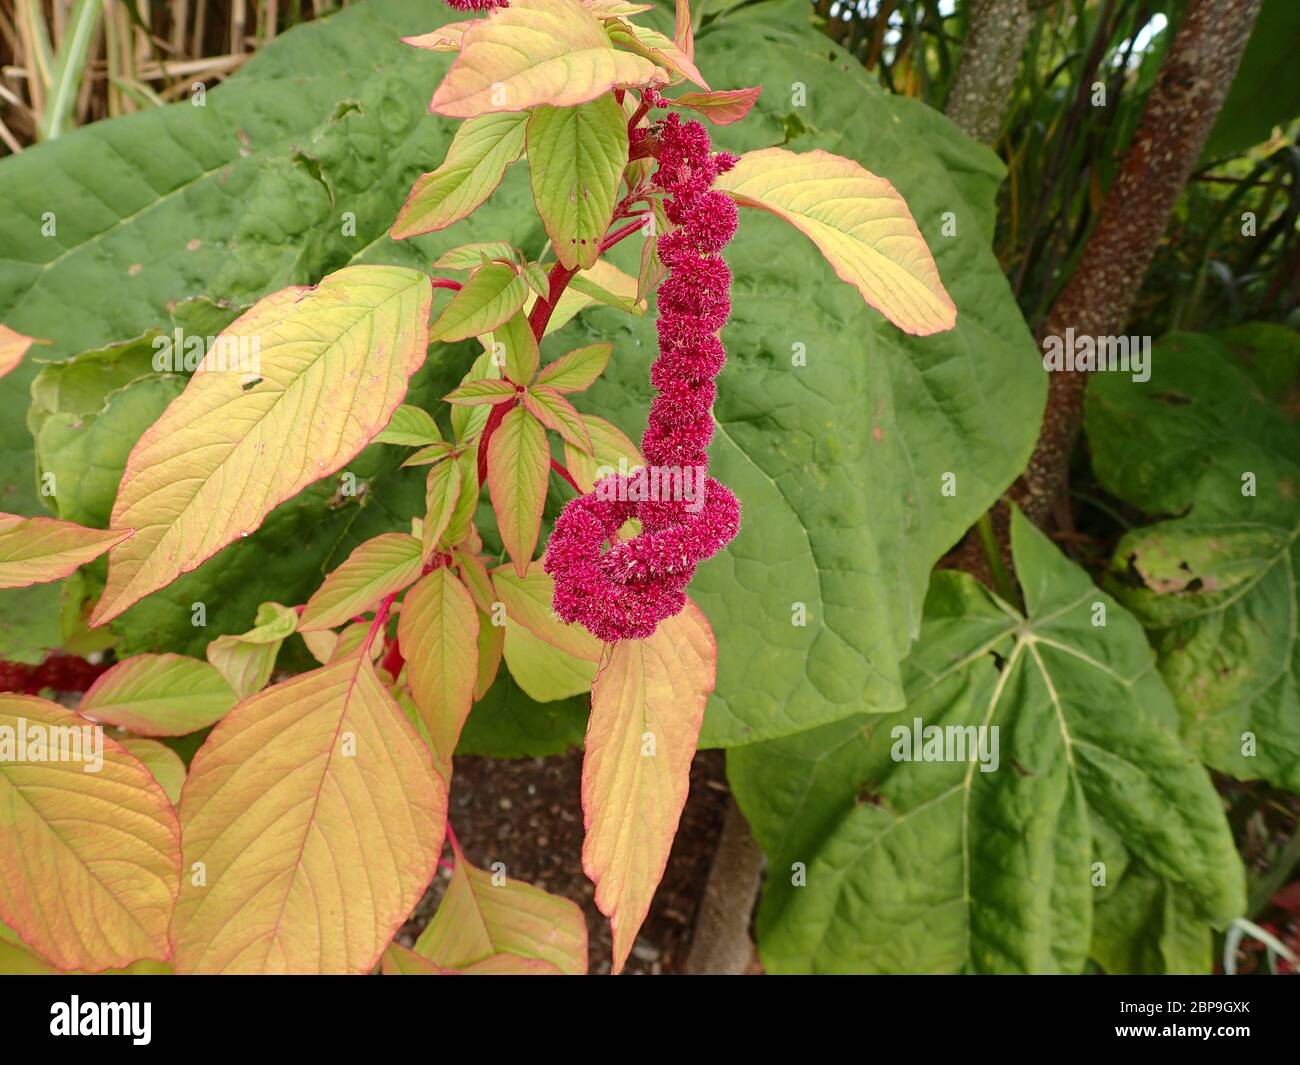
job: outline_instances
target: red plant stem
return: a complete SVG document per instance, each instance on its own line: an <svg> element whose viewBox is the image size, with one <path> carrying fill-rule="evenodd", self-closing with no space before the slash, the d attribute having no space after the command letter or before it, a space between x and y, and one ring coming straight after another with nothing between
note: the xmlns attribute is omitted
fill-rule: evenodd
<svg viewBox="0 0 1300 1065"><path fill-rule="evenodd" d="M381 603L372 622L363 644L361 652L363 656L369 653L370 648L377 633L387 621L391 608L397 597L397 592L388 594Z"/></svg>
<svg viewBox="0 0 1300 1065"><path fill-rule="evenodd" d="M552 458L550 464L551 469L562 477L580 495L584 494L582 489L565 466Z"/></svg>
<svg viewBox="0 0 1300 1065"><path fill-rule="evenodd" d="M645 213L636 215L634 220L606 237L599 249L602 254L630 235L645 228Z"/></svg>
<svg viewBox="0 0 1300 1065"><path fill-rule="evenodd" d="M446 836L454 851L459 853L461 849L455 832L449 820L445 824Z"/></svg>
<svg viewBox="0 0 1300 1065"><path fill-rule="evenodd" d="M432 287L436 289L441 288L456 291L460 291L463 287L461 283L449 278L443 278L435 277L431 279Z"/></svg>
<svg viewBox="0 0 1300 1065"><path fill-rule="evenodd" d="M488 446L491 436L504 418L509 409L517 405L517 401L494 404L480 438L477 456L477 473L479 485L483 485L487 478L487 468Z"/></svg>

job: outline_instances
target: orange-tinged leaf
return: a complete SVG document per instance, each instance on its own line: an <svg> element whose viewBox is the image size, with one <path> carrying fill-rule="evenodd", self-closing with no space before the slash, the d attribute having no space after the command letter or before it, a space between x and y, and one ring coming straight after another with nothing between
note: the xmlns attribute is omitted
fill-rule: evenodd
<svg viewBox="0 0 1300 1065"><path fill-rule="evenodd" d="M502 379L482 378L465 383L446 395L444 401L459 406L491 405L512 400L518 393L515 385Z"/></svg>
<svg viewBox="0 0 1300 1065"><path fill-rule="evenodd" d="M184 736L213 724L227 714L236 704L236 693L218 670L208 663L177 654L145 654L124 659L99 676L83 697L77 709L82 716L145 736Z"/></svg>
<svg viewBox="0 0 1300 1065"><path fill-rule="evenodd" d="M498 362L504 368L505 376L518 385L526 385L536 374L540 359L539 345L533 334L526 315L518 312L494 332L492 350L500 355Z"/></svg>
<svg viewBox="0 0 1300 1065"><path fill-rule="evenodd" d="M224 677L239 699L247 698L264 687L270 679L282 642L296 631L298 619L297 611L278 603L268 602L260 605L255 620L255 628L243 634L221 636L209 643L205 651L206 658Z"/></svg>
<svg viewBox="0 0 1300 1065"><path fill-rule="evenodd" d="M460 969L450 969L444 968L397 943L392 943L386 951L381 962L382 973L387 976L392 975L564 975L559 969L549 963L536 959L507 954L495 955L482 961Z"/></svg>
<svg viewBox="0 0 1300 1065"><path fill-rule="evenodd" d="M407 587L419 577L423 564L420 541L405 533L394 532L382 534L359 545L342 564L332 571L308 601L299 620L299 632L334 628L377 606L384 597Z"/></svg>
<svg viewBox="0 0 1300 1065"><path fill-rule="evenodd" d="M515 407L507 413L490 438L487 463L489 490L502 541L520 576L526 573L538 539L549 473L550 452L543 426L524 407Z"/></svg>
<svg viewBox="0 0 1300 1065"><path fill-rule="evenodd" d="M543 367L537 378L537 385L546 385L561 393L571 393L585 390L597 380L606 368L613 349L612 343L599 343L582 347L569 352Z"/></svg>
<svg viewBox="0 0 1300 1065"><path fill-rule="evenodd" d="M429 733L437 756L448 766L472 703L477 671L478 612L468 591L446 567L440 567L423 577L405 596L398 624L398 639L407 664L407 677L411 694Z"/></svg>
<svg viewBox="0 0 1300 1065"><path fill-rule="evenodd" d="M675 106L688 108L699 113L716 125L727 125L738 121L747 116L761 94L761 86L731 90L723 90L704 93L687 92L670 101Z"/></svg>
<svg viewBox="0 0 1300 1065"><path fill-rule="evenodd" d="M621 971L662 876L689 787L689 773L708 697L714 688L717 646L705 616L692 602L681 613L664 621L650 639L618 641L593 684L591 716L586 735L582 782L585 835L583 850L583 868L596 885L595 903L610 919L613 932L613 971Z"/></svg>
<svg viewBox="0 0 1300 1065"><path fill-rule="evenodd" d="M184 762L173 749L156 740L136 737L126 737L117 741L126 751L142 763L159 784L173 806L178 804L187 772Z"/></svg>
<svg viewBox="0 0 1300 1065"><path fill-rule="evenodd" d="M480 18L449 23L431 32L401 38L402 42L421 49L436 51L456 51L460 48L465 31L483 21Z"/></svg>
<svg viewBox="0 0 1300 1065"><path fill-rule="evenodd" d="M579 412L553 387L545 385L534 385L521 396L524 405L544 426L559 433L567 443L588 454L592 453L593 445Z"/></svg>
<svg viewBox="0 0 1300 1065"><path fill-rule="evenodd" d="M416 943L415 951L442 968L462 970L504 954L544 961L566 975L577 975L587 972L587 930L581 910L575 903L524 882L501 878L494 882L494 875L470 864L453 840L455 863L453 876L436 913Z"/></svg>
<svg viewBox="0 0 1300 1065"><path fill-rule="evenodd" d="M459 118L500 111L520 111L542 104L566 108L592 100L613 88L667 80L668 75L642 56L616 51L595 15L577 0L513 0L509 7L495 9L489 17L465 31L460 51L429 105L432 112Z"/></svg>
<svg viewBox="0 0 1300 1065"><path fill-rule="evenodd" d="M16 588L58 580L70 575L80 566L96 558L131 535L129 530L102 530L85 528L76 524L43 517L29 518L0 512L0 588Z"/></svg>
<svg viewBox="0 0 1300 1065"><path fill-rule="evenodd" d="M21 362L31 344L35 342L34 338L26 336L0 324L0 377L4 376L16 368Z"/></svg>
<svg viewBox="0 0 1300 1065"><path fill-rule="evenodd" d="M673 40L679 49L688 57L693 59L694 53L694 43L692 21L689 0L676 0L675 11L674 34Z"/></svg>
<svg viewBox="0 0 1300 1065"><path fill-rule="evenodd" d="M452 551L453 563L459 571L459 576L469 591L478 609L484 613L491 613L496 596L489 573L483 561L471 551L465 550Z"/></svg>
<svg viewBox="0 0 1300 1065"><path fill-rule="evenodd" d="M710 88L690 56L677 45L674 40L655 30L619 19L612 19L606 23L607 32L613 41L658 65L698 85L707 92Z"/></svg>
<svg viewBox="0 0 1300 1065"><path fill-rule="evenodd" d="M538 638L571 655L594 662L599 659L603 644L582 626L563 623L553 612L554 581L539 562L529 566L525 575L520 576L511 567L503 566L492 571L492 581L496 596L505 608L508 628L511 622L521 625Z"/></svg>
<svg viewBox="0 0 1300 1065"><path fill-rule="evenodd" d="M425 745L376 675L368 656L355 653L335 663L280 683L239 704L210 735L192 762L180 807L185 869L202 868L205 882L186 874L171 926L177 973L365 973L372 968L427 887L441 850L446 813L446 789Z"/></svg>
<svg viewBox="0 0 1300 1065"><path fill-rule="evenodd" d="M645 466L645 461L635 444L609 422L596 416L583 414L581 418L594 447L590 455L566 443L565 448L565 465L585 493L592 491L596 480L613 472L627 473L639 466Z"/></svg>
<svg viewBox="0 0 1300 1065"><path fill-rule="evenodd" d="M422 447L441 442L441 434L431 415L426 411L417 407L404 404L397 408L387 427L373 439L375 443L385 443L397 445Z"/></svg>
<svg viewBox="0 0 1300 1065"><path fill-rule="evenodd" d="M472 448L468 448L455 459L460 468L460 484L459 497L447 527L442 536L443 543L458 546L473 533L473 520L481 492L477 470L477 451Z"/></svg>
<svg viewBox="0 0 1300 1065"><path fill-rule="evenodd" d="M580 271L576 278L588 279L605 291L644 309L644 299L638 303L638 280L605 260L598 260L591 269ZM598 302L593 296L574 288L572 284L562 293L548 322L545 333L549 335L569 322L578 312ZM533 295L525 305L525 312L530 313L535 300Z"/></svg>
<svg viewBox="0 0 1300 1065"><path fill-rule="evenodd" d="M91 723L57 705L35 697L0 693L0 893L0 916L34 951L60 968L96 971L128 965L140 958L166 959L170 953L167 931L180 877L181 839L175 811L147 768ZM94 760L34 760L33 737L39 733L67 754L78 750L61 743L93 733L102 741L102 766L88 772Z"/></svg>
<svg viewBox="0 0 1300 1065"><path fill-rule="evenodd" d="M427 275L411 269L368 265L343 268L311 288L293 287L265 297L221 334L237 345L239 338L257 338L260 379L254 384L216 364L200 366L186 388L136 444L129 457L113 511L112 528L138 530L131 539L111 550L107 585L90 623L101 625L137 601L194 568L223 547L255 529L276 505L346 464L387 426L406 391L408 379L425 360L432 289Z"/></svg>
<svg viewBox="0 0 1300 1065"><path fill-rule="evenodd" d="M500 183L507 169L523 152L527 114L501 113L480 116L466 121L457 129L442 165L418 178L391 229L390 236L395 240L440 230L469 215L480 206Z"/></svg>
<svg viewBox="0 0 1300 1065"><path fill-rule="evenodd" d="M732 171L719 176L716 187L729 193L739 204L764 209L780 217L811 238L842 280L856 287L865 300L903 331L923 336L954 327L957 311L943 286L935 262L903 199L889 182L863 169L858 163L818 149L800 155L779 147L745 153Z"/></svg>

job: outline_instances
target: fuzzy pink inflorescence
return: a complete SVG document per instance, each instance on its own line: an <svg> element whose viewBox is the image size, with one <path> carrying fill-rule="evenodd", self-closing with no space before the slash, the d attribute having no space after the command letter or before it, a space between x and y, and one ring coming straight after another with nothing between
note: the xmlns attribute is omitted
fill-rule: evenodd
<svg viewBox="0 0 1300 1065"><path fill-rule="evenodd" d="M672 114L655 126L632 131L632 155L652 155L658 163L653 182L667 194L664 209L675 229L660 238L657 251L669 272L658 290L659 355L649 375L658 393L651 406L641 448L649 468L603 478L590 493L568 503L556 522L543 567L555 579L554 610L565 622L580 622L603 641L650 637L660 622L685 608L686 590L698 564L718 552L739 532L740 507L733 493L707 475L707 450L713 435L712 405L725 352L718 334L730 314L731 273L719 253L736 232L737 211L732 199L710 187L718 175L736 164L728 153L714 153L704 126ZM641 533L621 542L617 530L632 517L641 521ZM690 491L664 494L655 484L690 485ZM659 103L653 91L647 101Z"/></svg>

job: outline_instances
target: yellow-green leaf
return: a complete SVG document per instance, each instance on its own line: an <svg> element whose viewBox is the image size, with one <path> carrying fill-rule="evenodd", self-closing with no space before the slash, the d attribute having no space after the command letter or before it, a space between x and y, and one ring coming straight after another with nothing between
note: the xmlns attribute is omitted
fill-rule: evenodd
<svg viewBox="0 0 1300 1065"><path fill-rule="evenodd" d="M460 487L458 500L442 539L444 543L455 546L461 544L470 534L473 528L473 519L481 492L481 488L478 479L476 450L468 448L455 460L460 468Z"/></svg>
<svg viewBox="0 0 1300 1065"><path fill-rule="evenodd" d="M299 632L334 628L375 607L386 595L403 590L419 577L423 564L420 541L407 534L394 532L380 535L359 545L342 564L329 574L307 603L299 621Z"/></svg>
<svg viewBox="0 0 1300 1065"><path fill-rule="evenodd" d="M503 654L505 631L505 626L494 625L489 615L485 614L479 607L479 626L477 642L477 669L473 697L476 702L485 696L498 674Z"/></svg>
<svg viewBox="0 0 1300 1065"><path fill-rule="evenodd" d="M488 446L487 471L492 504L503 543L520 575L526 574L539 534L549 473L550 453L543 425L521 406L510 410L492 434Z"/></svg>
<svg viewBox="0 0 1300 1065"><path fill-rule="evenodd" d="M106 530L90 529L71 523L43 517L29 518L0 512L0 588L16 588L59 580L70 575L80 566L96 558L131 535L130 530Z"/></svg>
<svg viewBox="0 0 1300 1065"><path fill-rule="evenodd" d="M606 260L598 260L591 269L580 272L577 277L592 281L607 293L632 302L640 311L644 311L644 301L638 299L638 281ZM557 302L546 327L546 335L553 333L571 320L577 313L597 302L591 295L573 287L572 280ZM537 297L531 296L524 309L530 313Z"/></svg>
<svg viewBox="0 0 1300 1065"><path fill-rule="evenodd" d="M810 237L841 279L856 287L863 299L903 331L923 336L954 327L957 311L943 286L935 262L903 199L889 182L863 169L858 163L818 149L800 155L782 148L770 148L744 154L734 169L718 178L715 186L729 193L739 204L768 210Z"/></svg>
<svg viewBox="0 0 1300 1065"><path fill-rule="evenodd" d="M426 511L422 532L422 558L426 562L432 557L449 525L460 497L461 481L461 468L456 462L440 462L431 468L426 481Z"/></svg>
<svg viewBox="0 0 1300 1065"><path fill-rule="evenodd" d="M615 43L698 85L707 92L711 89L690 56L669 37L648 27L635 25L621 19L612 19L606 23L607 33Z"/></svg>
<svg viewBox="0 0 1300 1065"><path fill-rule="evenodd" d="M130 657L116 664L98 678L83 697L77 709L83 716L145 736L177 736L189 734L213 724L227 714L237 701L235 692L219 671L208 663L177 654L147 654Z"/></svg>
<svg viewBox="0 0 1300 1065"><path fill-rule="evenodd" d="M506 170L523 152L527 115L522 113L498 113L482 115L468 120L458 128L441 167L418 178L389 233L393 239L401 239L443 229L470 214L481 205L500 183Z"/></svg>
<svg viewBox="0 0 1300 1065"><path fill-rule="evenodd" d="M0 698L0 916L34 951L60 968L97 971L127 965L141 958L166 959L170 953L167 931L180 877L181 837L175 813L161 787L143 765L86 720L46 700L4 692ZM59 745L61 755L90 752L90 759L35 760L32 744L38 734ZM102 741L102 763L94 772L94 751ZM74 736L83 746L71 746Z"/></svg>
<svg viewBox="0 0 1300 1065"><path fill-rule="evenodd" d="M186 774L185 763L174 750L157 740L135 737L126 737L118 741L123 748L142 763L158 783L173 806L178 805Z"/></svg>
<svg viewBox="0 0 1300 1065"><path fill-rule="evenodd" d="M761 86L739 89L698 93L692 92L684 93L672 100L673 105L690 109L702 115L716 125L727 125L745 118L761 94Z"/></svg>
<svg viewBox="0 0 1300 1065"><path fill-rule="evenodd" d="M475 964L458 969L447 969L394 942L385 952L381 962L381 971L385 976L411 975L563 975L559 969L547 962L535 959L506 954L495 955Z"/></svg>
<svg viewBox="0 0 1300 1065"><path fill-rule="evenodd" d="M342 268L313 287L291 287L264 298L221 334L238 347L240 338L257 342L258 381L216 365L204 365L135 446L127 463L110 522L114 529L136 529L135 536L111 550L107 585L91 622L100 625L256 528L276 505L346 464L387 425L405 393L408 379L425 360L432 290L427 275L411 269L371 265Z"/></svg>
<svg viewBox="0 0 1300 1065"><path fill-rule="evenodd" d="M565 465L584 492L592 491L596 480L613 472L626 473L646 463L635 444L609 422L596 416L583 414L582 421L592 443L592 454L585 453L565 442Z"/></svg>
<svg viewBox="0 0 1300 1065"><path fill-rule="evenodd" d="M489 112L525 110L542 104L569 107L589 101L616 87L668 81L667 74L644 57L615 50L597 18L577 0L513 0L509 7L495 9L488 18L470 27L462 38L460 52L433 97L429 110L451 117L466 118Z"/></svg>
<svg viewBox="0 0 1300 1065"><path fill-rule="evenodd" d="M435 754L448 766L462 728L471 708L477 668L478 613L467 590L446 567L440 567L423 577L404 598L398 626L398 639L407 664L407 678L413 699L433 741Z"/></svg>
<svg viewBox="0 0 1300 1065"><path fill-rule="evenodd" d="M496 876L471 865L453 840L455 865L452 879L434 916L417 941L414 951L442 968L460 970L503 954L541 960L567 975L580 975L587 971L587 930L581 909L575 903L523 882Z"/></svg>
<svg viewBox="0 0 1300 1065"><path fill-rule="evenodd" d="M378 678L367 655L357 654L274 686L241 703L210 735L193 760L180 805L185 870L202 869L202 879L187 871L171 926L177 973L365 973L372 968L427 887L441 850L446 813L446 789L424 744Z"/></svg>
<svg viewBox="0 0 1300 1065"><path fill-rule="evenodd" d="M209 643L206 649L206 658L222 675L241 700L264 688L270 678L282 642L296 631L298 616L293 609L274 602L266 602L259 607L253 629L241 635L224 635Z"/></svg>
<svg viewBox="0 0 1300 1065"><path fill-rule="evenodd" d="M537 370L540 359L539 347L525 314L517 313L494 332L492 348L508 379L518 385L524 385L531 381Z"/></svg>
<svg viewBox="0 0 1300 1065"><path fill-rule="evenodd" d="M496 597L505 607L507 626L517 623L542 640L567 654L595 662L600 656L604 644L580 625L565 624L553 612L554 581L543 569L540 563L534 563L522 577L510 567L502 566L492 572L492 584Z"/></svg>
<svg viewBox="0 0 1300 1065"><path fill-rule="evenodd" d="M583 850L583 868L596 885L595 904L610 918L613 935L613 971L621 971L663 873L689 787L689 773L708 696L714 688L717 646L706 618L692 602L681 613L664 621L650 639L618 641L593 686L591 716L586 736L582 780L585 835Z"/></svg>
<svg viewBox="0 0 1300 1065"><path fill-rule="evenodd" d="M591 454L593 446L579 413L556 389L545 385L534 385L520 397L528 410L546 427L560 433L566 443L585 453Z"/></svg>
<svg viewBox="0 0 1300 1065"><path fill-rule="evenodd" d="M486 613L491 613L496 597L490 576L484 563L476 554L468 550L453 550L453 563L457 568L462 581L466 586L480 611Z"/></svg>
<svg viewBox="0 0 1300 1065"><path fill-rule="evenodd" d="M402 403L395 411L387 427L373 439L375 443L384 443L396 445L421 447L442 441L441 434L431 415L421 408Z"/></svg>
<svg viewBox="0 0 1300 1065"><path fill-rule="evenodd" d="M527 124L527 150L534 199L558 260L568 269L591 267L600 256L600 245L610 225L622 175L628 161L627 117L610 94L575 107L537 107Z"/></svg>
<svg viewBox="0 0 1300 1065"><path fill-rule="evenodd" d="M471 19L446 24L438 29L424 34L409 36L401 38L402 42L421 49L436 51L456 51L460 48L465 31L483 20Z"/></svg>
<svg viewBox="0 0 1300 1065"><path fill-rule="evenodd" d="M507 620L502 651L509 672L521 690L536 702L545 703L584 694L590 690L597 671L597 661L572 655L540 639L524 626Z"/></svg>
<svg viewBox="0 0 1300 1065"><path fill-rule="evenodd" d="M504 380L491 378L484 378L468 382L455 389L444 397L445 401L454 405L466 407L480 405L492 405L512 400L517 396L518 392L514 384Z"/></svg>
<svg viewBox="0 0 1300 1065"><path fill-rule="evenodd" d="M483 266L472 275L461 290L456 291L431 328L430 339L448 342L466 339L492 331L512 316L524 305L530 291L526 283L511 266L494 262Z"/></svg>
<svg viewBox="0 0 1300 1065"><path fill-rule="evenodd" d="M573 350L542 368L537 378L537 385L546 385L561 393L570 393L582 391L589 387L600 377L607 365L613 349L612 343L598 343Z"/></svg>
<svg viewBox="0 0 1300 1065"><path fill-rule="evenodd" d="M519 264L524 261L522 253L508 242L494 241L472 243L456 247L443 253L433 264L434 269L471 270L493 260Z"/></svg>

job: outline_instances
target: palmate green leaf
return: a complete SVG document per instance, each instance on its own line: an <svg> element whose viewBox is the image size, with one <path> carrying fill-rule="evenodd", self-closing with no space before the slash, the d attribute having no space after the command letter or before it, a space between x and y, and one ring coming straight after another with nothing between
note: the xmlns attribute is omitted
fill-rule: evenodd
<svg viewBox="0 0 1300 1065"><path fill-rule="evenodd" d="M537 107L527 125L528 160L535 201L558 260L567 268L590 268L599 257L601 241L608 229L629 153L626 114L612 96L608 94L576 107Z"/></svg>
<svg viewBox="0 0 1300 1065"><path fill-rule="evenodd" d="M1138 385L1122 374L1099 374L1091 381L1086 398L1086 423L1097 477L1108 490L1148 513L1183 515L1131 531L1118 543L1110 571L1112 592L1150 628L1161 671L1179 707L1185 739L1208 765L1241 779L1263 778L1291 790L1300 789L1300 639L1297 622L1300 610L1300 430L1276 404L1300 378L1300 345L1290 331L1277 326L1255 325L1217 335L1172 334L1151 350L1151 381Z"/></svg>
<svg viewBox="0 0 1300 1065"><path fill-rule="evenodd" d="M898 715L852 718L796 736L730 753L730 783L771 863L759 919L760 948L769 972L1073 972L1082 970L1093 938L1094 868L1100 843L1113 836L1188 897L1204 925L1222 926L1244 911L1244 874L1218 797L1207 774L1177 737L1177 714L1136 621L1016 512L1012 524L1012 550L1027 608L1024 617L963 573L941 572L934 577L920 640L907 662L908 707ZM994 733L960 732L974 761L943 741L947 730L997 726L997 760L992 759ZM938 727L938 749L902 744L918 730ZM806 886L792 886L797 862L806 872ZM1093 624L1102 606L1106 624Z"/></svg>
<svg viewBox="0 0 1300 1065"><path fill-rule="evenodd" d="M438 169L421 177L415 184L391 231L393 238L399 239L443 229L468 215L480 206L500 183L507 167L522 155L527 114L487 114L467 120L457 130L446 159Z"/></svg>

